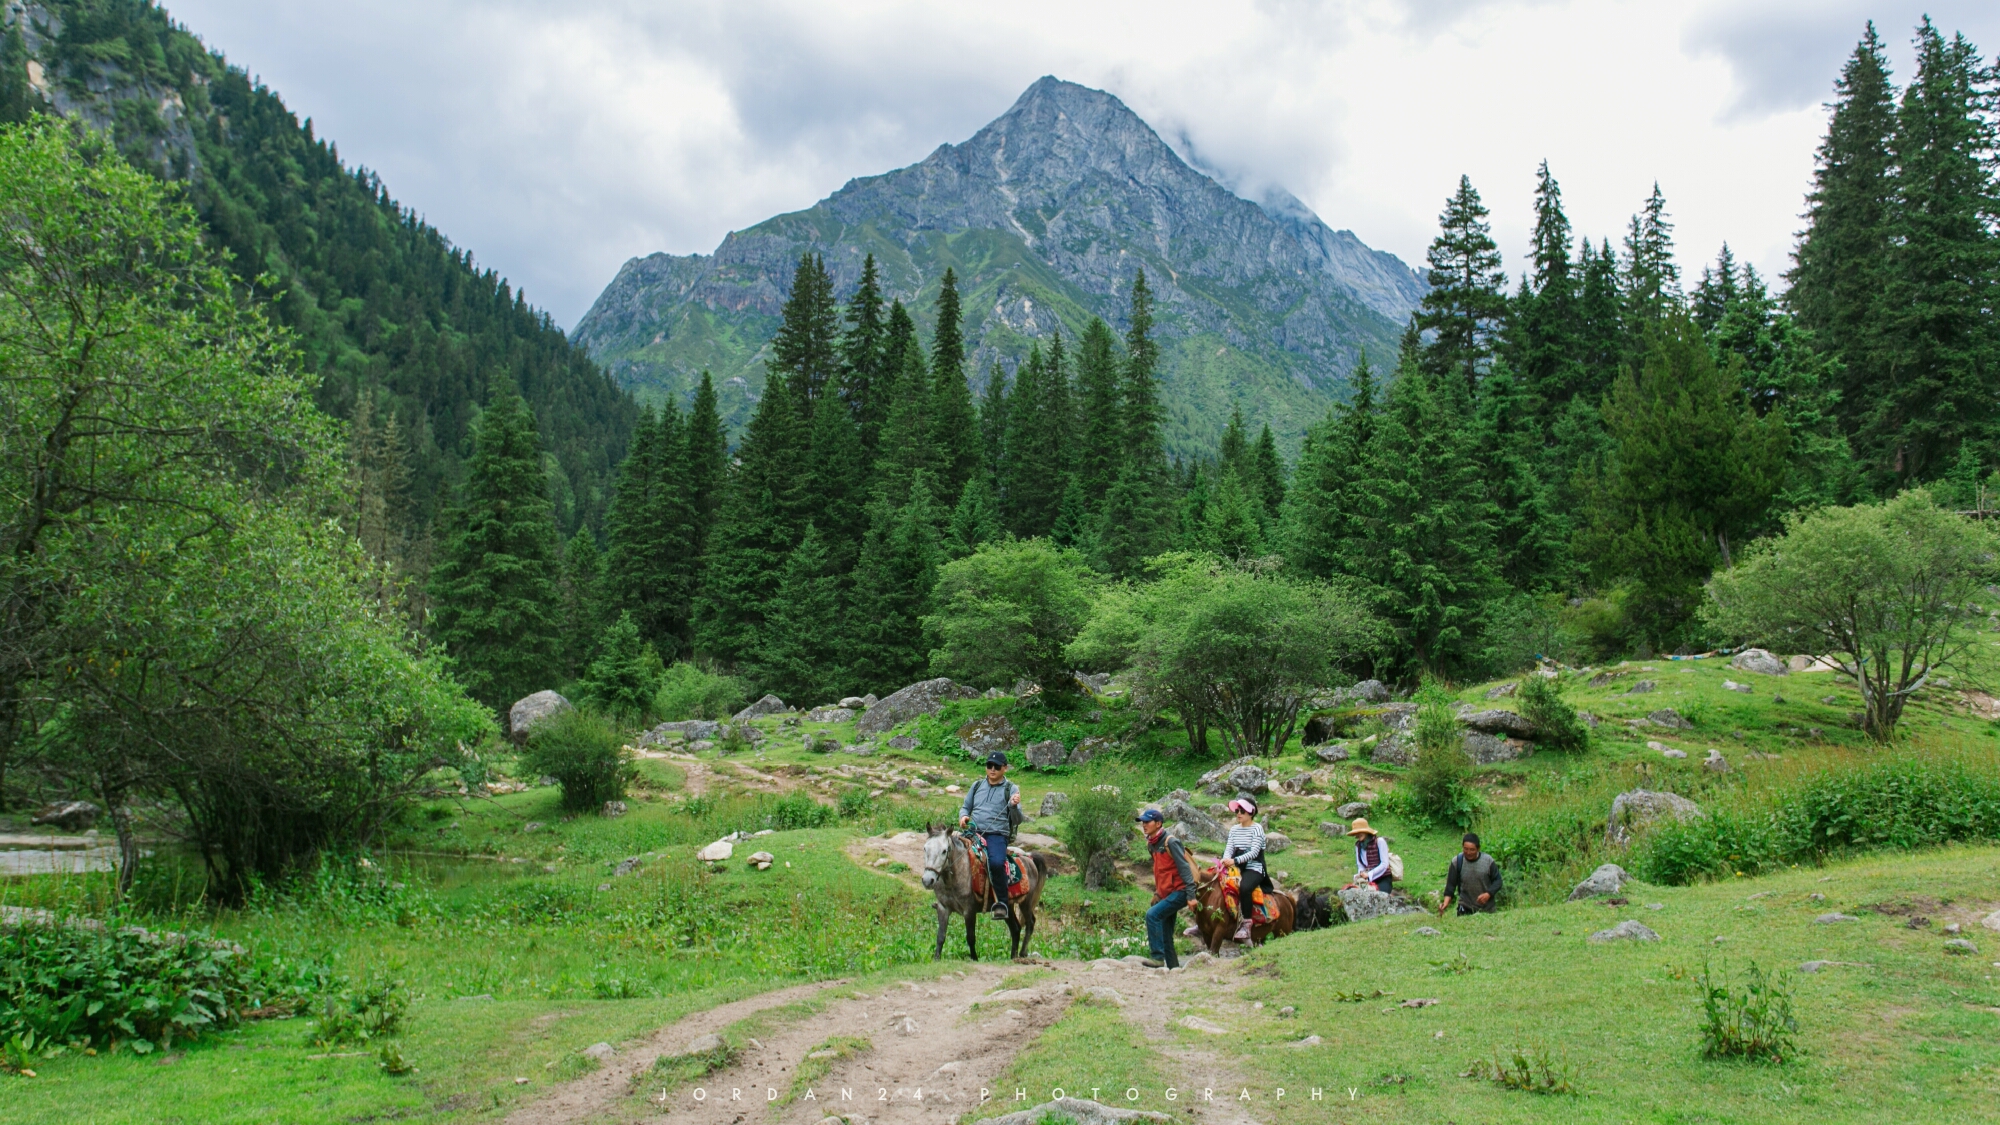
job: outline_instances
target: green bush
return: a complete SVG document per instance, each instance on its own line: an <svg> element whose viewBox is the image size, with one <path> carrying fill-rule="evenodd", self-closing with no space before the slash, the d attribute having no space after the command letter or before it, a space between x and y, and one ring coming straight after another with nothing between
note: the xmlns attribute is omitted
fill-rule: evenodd
<svg viewBox="0 0 2000 1125"><path fill-rule="evenodd" d="M399 1035L408 1006L400 981L383 981L358 989L330 990L321 996L316 1008L309 1040L313 1045L323 1047L363 1044Z"/></svg>
<svg viewBox="0 0 2000 1125"><path fill-rule="evenodd" d="M1451 695L1434 683L1426 683L1414 697L1418 707L1413 726L1416 754L1406 778L1410 811L1435 823L1457 827L1469 826L1483 805L1478 793L1469 783L1470 763L1463 750L1463 737Z"/></svg>
<svg viewBox="0 0 2000 1125"><path fill-rule="evenodd" d="M1752 963L1744 970L1742 991L1730 987L1725 972L1720 979L1705 965L1695 980L1703 999L1703 1056L1713 1058L1737 1058L1761 1062L1782 1062L1793 1053L1798 1026L1792 1010L1791 984L1788 974L1768 974Z"/></svg>
<svg viewBox="0 0 2000 1125"><path fill-rule="evenodd" d="M133 926L106 932L67 924L23 924L0 930L0 1042L20 1036L26 1041L103 1046L117 1040L142 1054L238 1024L244 1011L296 1003L299 996L236 947L197 935L156 935Z"/></svg>
<svg viewBox="0 0 2000 1125"><path fill-rule="evenodd" d="M787 831L827 827L835 823L841 813L833 806L820 804L804 791L794 791L772 801L760 803L758 809L752 813L740 830L753 832L764 829Z"/></svg>
<svg viewBox="0 0 2000 1125"><path fill-rule="evenodd" d="M1578 752L1588 748L1590 731L1578 717L1576 710L1562 696L1558 679L1532 674L1523 679L1518 690L1520 713L1537 727L1536 740L1538 747L1561 752Z"/></svg>
<svg viewBox="0 0 2000 1125"><path fill-rule="evenodd" d="M687 662L678 662L666 668L661 674L658 688L653 699L653 712L664 721L678 721L690 719L720 720L729 717L749 699L749 685L738 677L713 673Z"/></svg>
<svg viewBox="0 0 2000 1125"><path fill-rule="evenodd" d="M632 775L632 766L619 729L609 720L584 710L574 708L536 726L530 735L523 762L530 773L554 776L562 788L562 806L573 810L593 808L621 796Z"/></svg>
<svg viewBox="0 0 2000 1125"><path fill-rule="evenodd" d="M1135 831L1132 808L1115 788L1099 786L1073 796L1064 810L1064 820L1059 836L1071 857L1086 876L1086 887L1093 863L1101 855L1119 856L1127 849Z"/></svg>
<svg viewBox="0 0 2000 1125"><path fill-rule="evenodd" d="M664 671L656 650L642 639L630 612L626 610L603 632L598 643L598 651L578 686L579 700L586 705L624 720L641 722L653 709Z"/></svg>

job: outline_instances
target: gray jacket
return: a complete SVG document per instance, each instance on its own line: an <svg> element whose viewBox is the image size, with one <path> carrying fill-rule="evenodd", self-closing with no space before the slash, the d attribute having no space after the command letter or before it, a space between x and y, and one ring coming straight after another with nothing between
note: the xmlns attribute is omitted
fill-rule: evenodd
<svg viewBox="0 0 2000 1125"><path fill-rule="evenodd" d="M998 789L990 785L985 778L979 778L967 793L962 808L962 815L970 816L970 826L974 831L982 833L994 832L1012 835L1012 829L1007 814L1010 798L1019 793L1019 786L1010 780L1004 781Z"/></svg>

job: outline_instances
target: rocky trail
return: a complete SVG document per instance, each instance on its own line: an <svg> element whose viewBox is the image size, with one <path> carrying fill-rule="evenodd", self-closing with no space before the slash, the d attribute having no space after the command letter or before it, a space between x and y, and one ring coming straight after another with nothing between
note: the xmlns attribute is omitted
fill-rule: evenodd
<svg viewBox="0 0 2000 1125"><path fill-rule="evenodd" d="M1010 1063L1080 997L1114 1005L1158 1050L1160 1071L1183 1089L1233 1090L1242 1082L1218 1052L1179 1043L1189 1032L1222 1036L1230 1026L1263 1015L1233 997L1238 965L1201 956L1181 971L1148 970L1129 960L982 962L949 969L940 976L863 989L842 981L788 989L692 1015L621 1049L602 1070L566 1084L507 1118L511 1125L573 1125L635 1116L674 1125L816 1125L832 1115L851 1125L942 1125L979 1108L982 1088L1014 1110L1049 1101L1050 1091L1033 1089L1023 1103L998 1086ZM701 1037L721 1032L741 1051L724 1069L665 1091L646 1088L655 1059L709 1046ZM1206 1103L1191 1097L1180 1102L1198 1125L1255 1125L1229 1098ZM730 1026L760 1013L785 1016L757 1037L727 1035ZM1106 1089L1101 1100L1118 1105L1120 1096Z"/></svg>

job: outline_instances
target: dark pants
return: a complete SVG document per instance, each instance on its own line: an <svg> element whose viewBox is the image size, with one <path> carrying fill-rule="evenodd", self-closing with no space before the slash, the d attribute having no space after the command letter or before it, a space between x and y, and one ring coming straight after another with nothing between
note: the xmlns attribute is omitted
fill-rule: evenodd
<svg viewBox="0 0 2000 1125"><path fill-rule="evenodd" d="M1006 904L1009 900L1008 895L1006 865L1007 859L1007 837L1005 833L988 832L983 834L989 872L989 886L997 903Z"/></svg>
<svg viewBox="0 0 2000 1125"><path fill-rule="evenodd" d="M1248 868L1242 868L1238 893L1238 914L1240 919L1252 919L1254 909L1254 899L1253 892L1260 887L1266 889L1267 907L1269 897L1276 889L1265 872Z"/></svg>
<svg viewBox="0 0 2000 1125"><path fill-rule="evenodd" d="M1371 884L1374 889L1384 893L1391 893L1393 890L1393 881L1392 877L1385 873L1383 877Z"/></svg>
<svg viewBox="0 0 2000 1125"><path fill-rule="evenodd" d="M1150 952L1154 958L1162 960L1169 969L1179 967L1174 935L1178 912L1187 905L1189 897L1187 890L1183 889L1171 893L1152 905L1145 913L1145 923Z"/></svg>

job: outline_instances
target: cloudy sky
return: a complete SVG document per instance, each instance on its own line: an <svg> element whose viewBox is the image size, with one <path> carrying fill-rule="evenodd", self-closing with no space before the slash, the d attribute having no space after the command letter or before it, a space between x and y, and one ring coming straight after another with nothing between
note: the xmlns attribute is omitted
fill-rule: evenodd
<svg viewBox="0 0 2000 1125"><path fill-rule="evenodd" d="M1268 183L1287 187L1330 223L1419 266L1444 198L1467 173L1488 202L1512 275L1522 267L1535 167L1548 159L1579 231L1615 239L1656 180L1665 192L1689 275L1725 241L1767 273L1784 269L1834 77L1869 18L1878 22L1900 76L1909 71L1909 34L1925 9L1946 31L1961 30L1991 57L2000 46L2000 3L1884 0L1250 0L1019 0L1007 5L928 0L164 0L174 16L278 92L349 160L380 172L395 195L572 326L625 259L655 251L710 252L726 232L814 203L851 178L899 167L974 133L1044 73L1112 91L1197 162L1252 198Z"/></svg>

